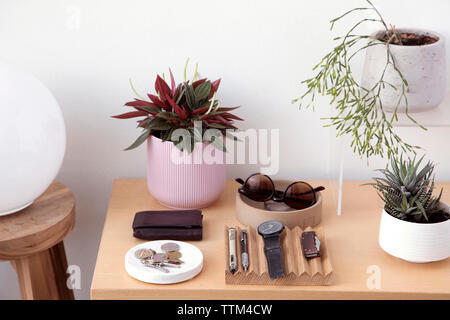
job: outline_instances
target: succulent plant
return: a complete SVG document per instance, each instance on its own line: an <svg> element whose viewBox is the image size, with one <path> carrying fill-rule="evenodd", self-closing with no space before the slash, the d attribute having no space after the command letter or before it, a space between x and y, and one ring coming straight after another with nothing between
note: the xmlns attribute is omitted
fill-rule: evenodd
<svg viewBox="0 0 450 320"><path fill-rule="evenodd" d="M429 162L425 164L421 170L418 169L424 157L422 157L417 162L415 158L406 160L402 157L398 160L391 156L391 168L376 170L382 173L382 177L374 177L375 183L370 183L378 192L385 204L385 210L394 217L404 220L423 223L440 221L448 219L448 214L442 210L439 204L442 193L442 188L438 197L432 196L435 185L433 173L434 167L433 163Z"/></svg>
<svg viewBox="0 0 450 320"><path fill-rule="evenodd" d="M218 129L226 137L226 129L237 129L233 124L234 120L244 120L229 112L239 107L221 107L216 95L221 79L212 82L206 78L198 79L197 66L192 81L186 79L187 60L184 72L184 82L176 84L172 73L169 68L171 87L166 82L164 78L157 75L155 83L156 95L148 93L146 98L140 97L130 82L133 92L139 97L125 104L126 107L133 107L134 111L124 113L112 117L118 119L143 118L137 121L138 127L143 129L143 133L126 150L134 149L143 143L151 135L170 142L173 131L180 128L189 130L191 137L190 141L172 141L180 150L192 150L195 142L203 140L203 132L199 132L194 123L201 123L202 131L209 128ZM225 150L223 142L213 138L211 142L217 149Z"/></svg>

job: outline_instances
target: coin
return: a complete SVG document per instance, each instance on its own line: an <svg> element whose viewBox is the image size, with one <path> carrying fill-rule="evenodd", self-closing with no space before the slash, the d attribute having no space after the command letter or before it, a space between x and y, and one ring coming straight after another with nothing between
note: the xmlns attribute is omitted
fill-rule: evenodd
<svg viewBox="0 0 450 320"><path fill-rule="evenodd" d="M135 253L135 257L139 259L146 259L154 255L155 253L156 252L150 249L138 249Z"/></svg>
<svg viewBox="0 0 450 320"><path fill-rule="evenodd" d="M153 255L152 260L154 263L158 263L163 262L167 260L167 255L164 253L155 253L157 254Z"/></svg>
<svg viewBox="0 0 450 320"><path fill-rule="evenodd" d="M166 243L161 246L161 250L165 252L178 251L180 248L178 244L169 242L167 243Z"/></svg>
<svg viewBox="0 0 450 320"><path fill-rule="evenodd" d="M173 264L176 265L180 265L184 263L182 260L176 259L168 259L165 263Z"/></svg>
<svg viewBox="0 0 450 320"><path fill-rule="evenodd" d="M181 258L182 254L178 251L169 251L171 252L167 252L167 258L170 259L177 259Z"/></svg>

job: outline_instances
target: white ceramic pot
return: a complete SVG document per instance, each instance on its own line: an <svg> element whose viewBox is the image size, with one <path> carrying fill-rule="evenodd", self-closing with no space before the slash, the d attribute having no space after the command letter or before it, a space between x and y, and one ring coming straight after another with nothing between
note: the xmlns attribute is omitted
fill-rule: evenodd
<svg viewBox="0 0 450 320"><path fill-rule="evenodd" d="M397 66L407 81L409 86L409 92L407 93L408 107L408 112L417 112L426 111L435 108L443 101L446 87L446 75L445 42L443 37L437 33L419 29L399 29L398 32L413 32L417 34L425 34L439 39L435 43L426 45L416 46L412 46L390 45L389 47ZM367 48L362 77L362 86L365 88L371 88L379 81L386 64L387 55L386 46L380 41L380 45L375 45ZM398 103L401 92L387 85L381 92L381 100L385 111L393 111ZM396 70L390 65L386 71L384 79L398 88L401 88L402 81ZM403 100L398 109L399 112L405 112L406 105ZM377 31L373 36L381 33L384 31Z"/></svg>
<svg viewBox="0 0 450 320"><path fill-rule="evenodd" d="M49 90L35 77L4 64L0 64L0 198L0 216L18 211L28 206L47 189L59 171L65 153L66 139L65 127L62 113L57 102Z"/></svg>
<svg viewBox="0 0 450 320"><path fill-rule="evenodd" d="M410 262L421 263L437 261L450 257L450 220L438 223L416 223L404 221L396 218L392 216L383 210L380 223L379 242L382 249L391 255Z"/></svg>

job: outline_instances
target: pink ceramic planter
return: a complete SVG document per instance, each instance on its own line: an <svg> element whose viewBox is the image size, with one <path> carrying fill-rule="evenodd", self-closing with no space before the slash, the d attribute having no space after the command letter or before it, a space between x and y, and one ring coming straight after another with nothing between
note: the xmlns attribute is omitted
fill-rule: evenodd
<svg viewBox="0 0 450 320"><path fill-rule="evenodd" d="M226 167L225 162L209 164L204 162L202 143L197 143L192 153L188 155L186 152L182 153L176 148L172 142L162 142L161 139L151 136L147 142L147 151L148 155L147 164L147 183L149 191L154 197L158 201L163 205L170 208L185 209L203 208L211 204L219 197L225 186L226 178ZM178 155L177 159L183 158L184 162L191 161L191 163L177 163L177 161L173 161L174 154ZM214 152L219 152L223 160L224 158L224 153L216 149Z"/></svg>

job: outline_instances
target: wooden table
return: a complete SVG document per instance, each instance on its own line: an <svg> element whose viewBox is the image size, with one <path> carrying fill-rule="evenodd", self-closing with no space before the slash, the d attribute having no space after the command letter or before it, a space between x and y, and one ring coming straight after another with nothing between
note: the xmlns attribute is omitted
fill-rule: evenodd
<svg viewBox="0 0 450 320"><path fill-rule="evenodd" d="M55 181L34 203L22 211L9 215L0 217L0 260L10 260L17 273L22 299L74 299L73 291L67 287L67 262L64 247L63 240L73 227L75 219L75 201L72 193L67 187Z"/></svg>
<svg viewBox="0 0 450 320"><path fill-rule="evenodd" d="M204 269L198 276L187 282L169 285L156 285L144 283L134 279L127 274L124 267L124 255L132 247L144 241L133 238L131 226L134 215L137 211L165 208L157 203L149 194L144 179L119 179L114 182L109 208L106 218L91 288L91 299L438 299L450 299L450 259L426 264L415 264L406 262L385 253L378 245L378 231L382 205L373 188L361 185L363 181L344 181L343 216L336 216L328 181L314 181L312 185L323 185L329 189L324 191L323 224L334 273L334 285L318 287L295 286L226 285L224 278L224 225L238 225L234 210L235 194L238 184L228 180L225 191L217 202L204 210L204 240L197 242L191 242L201 249L204 255ZM443 201L450 202L450 191L443 194ZM438 187L444 186L446 190L450 190L450 183L437 183ZM379 287L372 281L377 274L380 276Z"/></svg>

